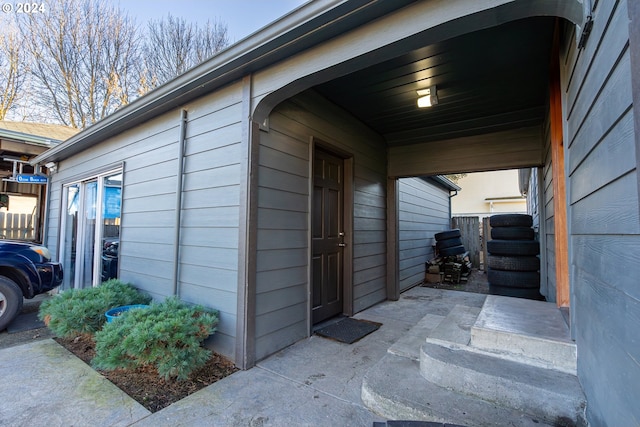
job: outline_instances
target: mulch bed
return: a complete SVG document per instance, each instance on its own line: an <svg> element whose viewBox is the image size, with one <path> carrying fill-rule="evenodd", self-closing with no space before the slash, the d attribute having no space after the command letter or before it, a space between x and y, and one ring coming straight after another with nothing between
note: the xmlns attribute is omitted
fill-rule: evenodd
<svg viewBox="0 0 640 427"><path fill-rule="evenodd" d="M212 353L211 357L205 365L191 374L187 380L179 381L166 381L158 375L157 369L150 367L144 367L136 369L118 369L111 371L97 371L150 411L156 412L185 397L237 371L233 363L216 353ZM58 343L89 365L95 354L95 343L90 335L82 335L75 338L54 338Z"/></svg>

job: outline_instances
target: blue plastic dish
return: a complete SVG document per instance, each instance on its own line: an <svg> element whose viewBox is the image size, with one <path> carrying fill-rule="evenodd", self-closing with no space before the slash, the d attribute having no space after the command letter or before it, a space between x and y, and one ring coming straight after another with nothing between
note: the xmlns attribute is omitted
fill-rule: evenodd
<svg viewBox="0 0 640 427"><path fill-rule="evenodd" d="M109 310L105 313L106 318L108 323L109 323L116 319L124 313L132 309L137 309L148 308L148 305L140 304L136 304L134 305L130 305L117 307Z"/></svg>

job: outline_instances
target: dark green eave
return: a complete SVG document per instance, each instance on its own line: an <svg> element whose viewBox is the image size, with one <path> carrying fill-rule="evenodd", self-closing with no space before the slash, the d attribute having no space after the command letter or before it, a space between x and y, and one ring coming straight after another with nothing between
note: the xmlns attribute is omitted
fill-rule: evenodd
<svg viewBox="0 0 640 427"><path fill-rule="evenodd" d="M31 164L63 160L113 136L195 99L210 93L247 75L298 53L409 4L417 0L318 0L309 2L217 54L208 60L136 100L82 131L70 139L32 159Z"/></svg>

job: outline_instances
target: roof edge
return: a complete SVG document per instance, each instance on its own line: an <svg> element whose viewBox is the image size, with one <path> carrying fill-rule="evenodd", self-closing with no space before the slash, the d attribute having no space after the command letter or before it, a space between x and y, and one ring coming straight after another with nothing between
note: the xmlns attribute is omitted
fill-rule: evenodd
<svg viewBox="0 0 640 427"><path fill-rule="evenodd" d="M58 144L62 142L62 140L54 139L26 133L22 132L5 129L0 129L0 137L21 142L40 145L44 145L49 146L53 144Z"/></svg>
<svg viewBox="0 0 640 427"><path fill-rule="evenodd" d="M209 59L104 118L100 121L88 127L59 145L50 149L31 160L32 164L62 160L100 141L117 134L191 100L204 95L253 71L264 67L292 53L335 35L332 31L332 24L339 23L343 25L335 25L335 32L343 31L345 19L357 19L355 12L371 7L380 12L401 8L413 0L315 0L306 3L218 53Z"/></svg>
<svg viewBox="0 0 640 427"><path fill-rule="evenodd" d="M451 191L459 191L462 189L459 186L445 176L443 175L437 175L433 176L428 177L431 179L442 186L449 189Z"/></svg>

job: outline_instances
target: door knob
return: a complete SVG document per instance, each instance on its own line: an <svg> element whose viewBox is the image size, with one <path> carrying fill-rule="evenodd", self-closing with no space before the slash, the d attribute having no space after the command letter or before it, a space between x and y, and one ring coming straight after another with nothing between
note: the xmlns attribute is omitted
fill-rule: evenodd
<svg viewBox="0 0 640 427"><path fill-rule="evenodd" d="M338 246L341 247L346 247L346 243L339 243Z"/></svg>

